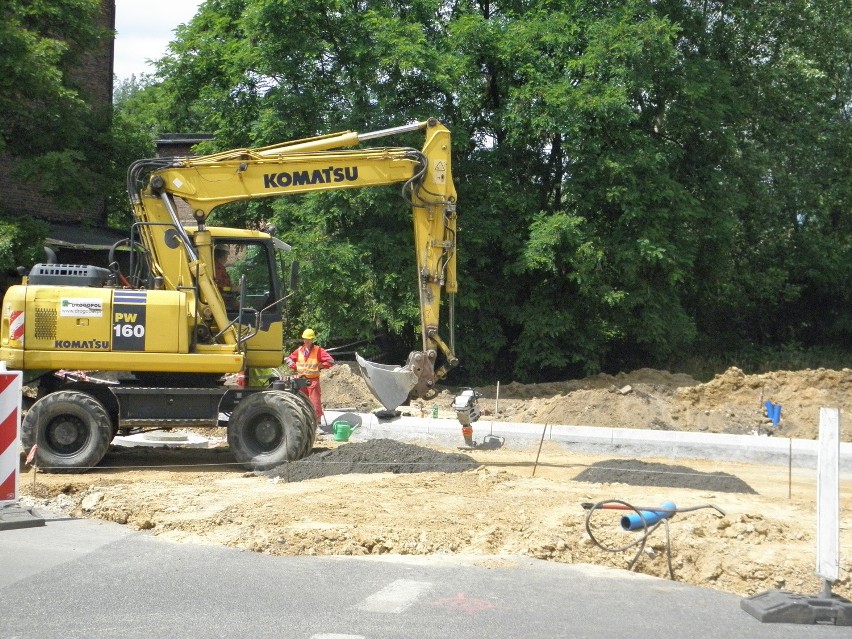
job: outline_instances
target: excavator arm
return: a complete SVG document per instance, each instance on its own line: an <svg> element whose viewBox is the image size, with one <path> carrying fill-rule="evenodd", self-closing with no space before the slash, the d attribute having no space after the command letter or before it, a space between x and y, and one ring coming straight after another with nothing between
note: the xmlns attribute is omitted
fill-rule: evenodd
<svg viewBox="0 0 852 639"><path fill-rule="evenodd" d="M190 288L199 292L199 313L210 317L223 330L222 337L226 344L238 344L240 335L229 324L225 305L213 279L212 239L204 224L212 209L229 202L330 190L400 184L413 212L416 273L421 323L422 350L412 352L404 366L377 365L358 357L365 378L381 404L391 411L411 396L429 397L435 384L459 363L454 351L452 297L457 290L456 267L456 196L451 169L451 140L449 131L435 119L423 122L362 134L349 131L253 149L239 149L198 157L143 160L132 165L128 174L128 188L139 234L150 256L155 277L161 278L163 288L173 290ZM361 142L417 130L425 131L426 140L421 150L401 147L346 149ZM177 196L189 205L198 226L191 239L179 222L174 201ZM447 340L440 333L440 312L443 295L449 295L450 331Z"/></svg>

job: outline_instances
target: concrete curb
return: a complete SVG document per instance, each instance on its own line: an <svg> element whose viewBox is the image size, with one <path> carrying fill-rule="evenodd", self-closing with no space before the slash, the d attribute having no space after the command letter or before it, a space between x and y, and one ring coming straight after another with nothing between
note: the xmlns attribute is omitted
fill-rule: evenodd
<svg viewBox="0 0 852 639"><path fill-rule="evenodd" d="M817 467L819 445L817 441L767 436L718 434L583 426L530 424L482 420L474 423L474 439L486 449L490 440L508 448L525 449L538 446L541 440L557 443L567 450L587 453L649 456L677 459L684 458L733 461L813 469ZM360 428L356 429L350 441L378 438L388 438L407 441L430 440L453 446L463 445L460 424L454 420L403 416L391 419L379 419L375 414L326 410L325 420L331 425L337 419L360 420ZM852 443L840 443L839 465L841 472L852 473Z"/></svg>

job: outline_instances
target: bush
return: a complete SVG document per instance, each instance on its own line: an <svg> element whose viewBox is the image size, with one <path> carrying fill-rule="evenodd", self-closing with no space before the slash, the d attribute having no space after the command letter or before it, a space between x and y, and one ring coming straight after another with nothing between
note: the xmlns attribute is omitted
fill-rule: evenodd
<svg viewBox="0 0 852 639"><path fill-rule="evenodd" d="M0 210L0 272L5 276L14 274L17 267L21 265L30 265L38 261L42 253L44 240L48 232L48 226L45 222L28 217L13 216L4 211Z"/></svg>

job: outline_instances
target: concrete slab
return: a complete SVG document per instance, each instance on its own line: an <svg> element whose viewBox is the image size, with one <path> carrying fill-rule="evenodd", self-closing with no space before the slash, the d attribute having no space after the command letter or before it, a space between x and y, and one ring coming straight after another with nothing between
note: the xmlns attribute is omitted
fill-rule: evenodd
<svg viewBox="0 0 852 639"><path fill-rule="evenodd" d="M0 506L0 531L41 526L45 525L44 518L34 513L32 509L24 508L16 504L8 504L10 505Z"/></svg>
<svg viewBox="0 0 852 639"><path fill-rule="evenodd" d="M200 448L209 448L223 444L225 440L221 438L207 438L194 433L188 433L181 431L164 430L160 431L151 431L125 436L116 436L111 443L118 446L131 447L143 446L148 447L161 447L166 446Z"/></svg>

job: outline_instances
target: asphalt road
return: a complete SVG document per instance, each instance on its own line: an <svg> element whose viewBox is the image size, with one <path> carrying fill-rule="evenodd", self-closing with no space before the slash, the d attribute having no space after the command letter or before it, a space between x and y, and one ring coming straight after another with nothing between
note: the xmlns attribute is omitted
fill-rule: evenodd
<svg viewBox="0 0 852 639"><path fill-rule="evenodd" d="M849 637L849 627L763 623L741 609L741 597L656 578L594 566L558 564L519 557L432 556L428 557L276 557L221 547L174 543L106 521L60 518L46 517L46 526L0 531L0 638L142 638L289 637L301 639L552 638L592 639L677 637L684 639L796 639Z"/></svg>

